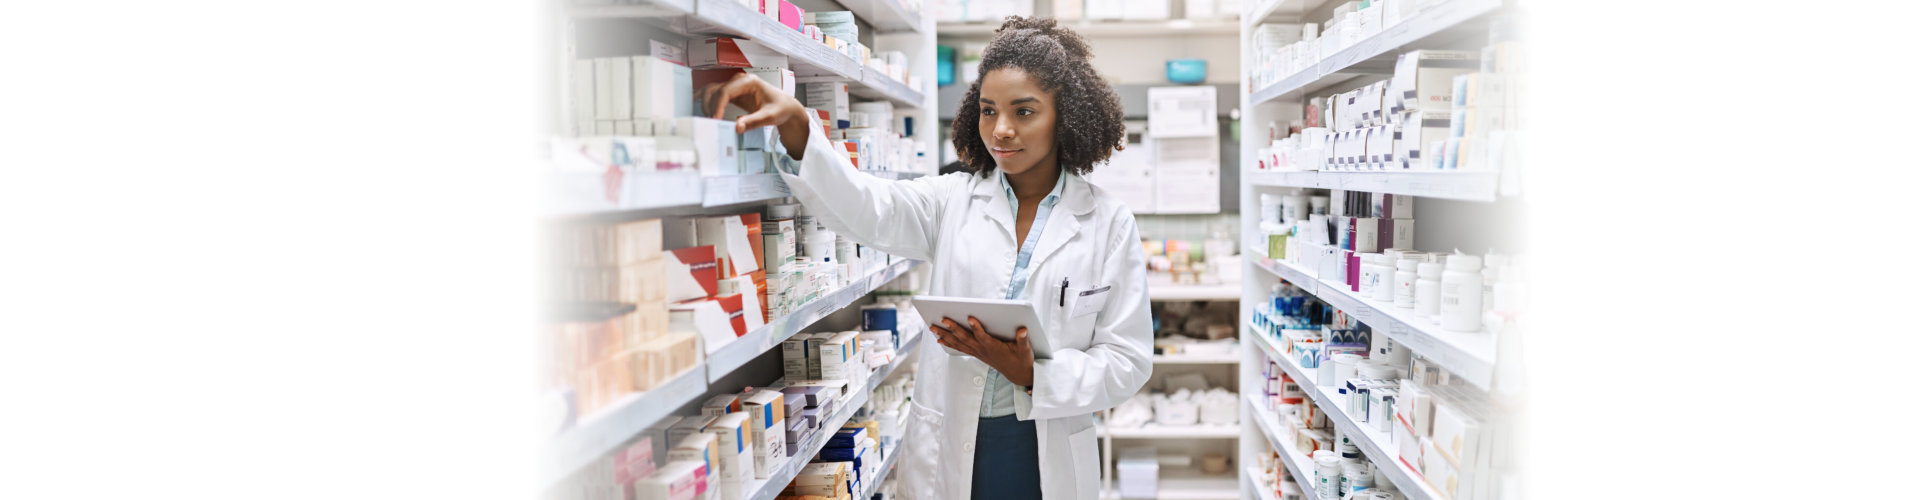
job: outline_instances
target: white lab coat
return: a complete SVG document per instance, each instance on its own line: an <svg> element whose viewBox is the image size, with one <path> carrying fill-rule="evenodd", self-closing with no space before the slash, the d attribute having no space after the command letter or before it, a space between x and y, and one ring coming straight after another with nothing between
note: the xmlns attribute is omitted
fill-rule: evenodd
<svg viewBox="0 0 1920 500"><path fill-rule="evenodd" d="M1151 327L1144 257L1134 216L1124 205L1078 175L1069 175L1029 263L1030 275L1025 296L1035 303L1054 351L1050 359L1036 360L1032 395L1017 391L1016 414L1021 420L1037 420L1042 495L1049 500L1097 498L1100 468L1093 413L1113 407L1137 393L1151 374ZM895 255L931 263L930 295L1004 299L1016 258L1015 215L996 178L960 173L902 181L884 180L856 172L848 161L832 150L817 127L813 127L799 174L783 176L808 211L834 232ZM922 342L911 415L898 473L906 498L924 500L962 500L970 498L975 434L988 366L974 357L950 355L935 342ZM1103 300L1075 301L1080 292L1110 286ZM1065 308L1060 305L1062 278L1070 280Z"/></svg>

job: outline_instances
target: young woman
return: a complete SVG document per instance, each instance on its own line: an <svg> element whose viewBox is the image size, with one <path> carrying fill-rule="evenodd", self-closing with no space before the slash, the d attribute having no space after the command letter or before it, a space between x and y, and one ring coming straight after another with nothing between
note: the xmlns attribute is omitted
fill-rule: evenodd
<svg viewBox="0 0 1920 500"><path fill-rule="evenodd" d="M1144 260L1134 217L1121 203L1082 177L1124 143L1123 109L1109 85L1093 70L1086 41L1051 20L1014 17L1006 21L984 51L978 77L957 113L951 136L966 171L908 181L886 181L858 173L829 143L798 102L771 85L748 75L700 91L702 103L717 116L729 101L750 112L738 121L740 130L775 125L786 156L780 167L795 196L830 230L886 252L932 263L932 295L1027 300L1035 304L1054 353L1036 360L1023 327L1011 343L994 338L973 318L930 318L938 343L966 355L929 347L921 352L900 476L910 499L1093 499L1098 493L1099 463L1092 415L1136 394L1151 372L1151 332Z"/></svg>

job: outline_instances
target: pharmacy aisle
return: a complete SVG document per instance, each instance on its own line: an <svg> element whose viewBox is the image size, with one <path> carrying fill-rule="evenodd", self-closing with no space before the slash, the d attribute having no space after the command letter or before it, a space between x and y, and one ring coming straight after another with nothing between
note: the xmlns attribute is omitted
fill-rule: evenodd
<svg viewBox="0 0 1920 500"><path fill-rule="evenodd" d="M747 73L801 98L839 151L866 174L897 180L930 175L932 136L915 132L932 121L933 93L927 91L933 50L931 20L914 0L777 1L669 0L636 2L577 0L559 6L556 104L549 123L551 159L543 177L550 202L546 228L549 319L538 334L545 431L551 433L542 470L543 497L558 500L702 498L752 500L805 496L892 499L898 446L911 417L912 365L929 332L910 301L927 279L923 263L880 252L833 233L795 202L777 171L770 128L735 132L733 107L716 120L696 111L693 89Z"/></svg>
<svg viewBox="0 0 1920 500"><path fill-rule="evenodd" d="M1243 29L1244 98L1249 134L1243 144L1242 207L1246 243L1242 387L1249 420L1240 440L1250 480L1243 498L1318 499L1519 499L1517 464L1511 463L1513 409L1518 405L1525 280L1516 221L1523 208L1518 179L1524 51L1514 32L1520 12L1495 0L1378 0L1338 3L1313 0L1271 0L1253 5Z"/></svg>

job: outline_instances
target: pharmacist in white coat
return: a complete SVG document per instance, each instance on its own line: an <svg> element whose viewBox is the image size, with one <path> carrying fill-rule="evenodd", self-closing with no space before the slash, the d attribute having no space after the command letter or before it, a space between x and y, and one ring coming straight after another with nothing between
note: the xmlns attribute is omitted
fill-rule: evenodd
<svg viewBox="0 0 1920 500"><path fill-rule="evenodd" d="M699 91L704 110L718 115L724 101L747 110L739 130L775 125L786 156L781 165L786 181L811 214L836 233L893 254L931 263L931 295L1028 300L1035 304L1054 353L1034 360L1024 328L1013 343L994 339L968 318L931 318L938 343L967 355L923 344L902 460L896 474L909 497L923 500L980 499L1094 499L1098 494L1099 461L1092 414L1112 407L1138 392L1151 373L1151 328L1144 258L1134 217L1125 206L1082 177L1123 143L1124 129L1119 99L1090 66L1087 45L1080 37L1048 20L1010 18L984 51L979 78L958 112L952 137L968 172L904 181L886 181L858 172L796 100L773 86L747 75Z"/></svg>

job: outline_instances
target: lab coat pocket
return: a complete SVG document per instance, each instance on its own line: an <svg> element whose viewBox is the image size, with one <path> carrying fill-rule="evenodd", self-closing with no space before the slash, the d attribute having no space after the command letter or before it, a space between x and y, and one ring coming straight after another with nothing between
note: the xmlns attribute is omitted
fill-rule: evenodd
<svg viewBox="0 0 1920 500"><path fill-rule="evenodd" d="M1068 305L1065 312L1067 316L1064 334L1074 347L1083 347L1092 341L1094 327L1100 311L1104 309L1107 300L1111 295L1111 286L1100 286L1089 288L1070 288L1066 290L1067 297L1065 301ZM1061 345L1056 344L1056 349Z"/></svg>
<svg viewBox="0 0 1920 500"><path fill-rule="evenodd" d="M903 470L922 471L926 473L904 474L899 476L908 493L908 498L925 499L942 499L946 491L944 475L938 472L943 452L944 437L941 432L944 415L940 412L917 402L910 402L911 413L908 417L900 466Z"/></svg>
<svg viewBox="0 0 1920 500"><path fill-rule="evenodd" d="M1098 492L1100 468L1095 428L1090 427L1074 433L1069 436L1069 443L1071 447L1074 477L1073 482L1083 498L1092 496L1087 492Z"/></svg>

